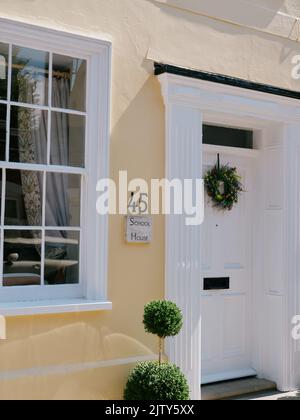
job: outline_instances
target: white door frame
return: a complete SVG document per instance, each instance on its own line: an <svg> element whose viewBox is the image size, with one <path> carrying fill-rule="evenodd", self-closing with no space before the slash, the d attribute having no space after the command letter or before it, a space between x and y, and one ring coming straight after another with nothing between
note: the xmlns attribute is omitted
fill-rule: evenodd
<svg viewBox="0 0 300 420"><path fill-rule="evenodd" d="M256 302L254 309L259 327L253 339L255 349L253 361L260 376L276 381L279 389L285 391L300 388L300 343L291 339L292 318L300 312L299 220L300 214L300 101L266 93L164 73L159 76L166 109L166 178L171 179L200 178L202 171L202 121L217 121L261 130L262 150L258 172L261 198L258 203L259 216L256 222L256 229L261 237L257 237L257 257L254 269ZM171 216L166 218L166 273L165 278L166 298L177 302L184 314L184 328L179 337L168 341L167 352L170 360L182 368L189 381L192 399L201 399L201 315L200 298L201 276L201 227L186 227L184 216Z"/></svg>

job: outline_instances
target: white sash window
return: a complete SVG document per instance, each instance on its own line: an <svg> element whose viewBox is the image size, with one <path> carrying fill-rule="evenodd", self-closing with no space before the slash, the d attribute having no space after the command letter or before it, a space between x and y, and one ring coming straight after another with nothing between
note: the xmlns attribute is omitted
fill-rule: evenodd
<svg viewBox="0 0 300 420"><path fill-rule="evenodd" d="M19 313L25 313L31 302L38 301L40 307L46 300L48 307L54 306L53 312L69 310L73 304L89 309L88 303L108 306L106 302L106 273L107 219L96 215L96 185L98 178L108 176L108 119L110 64L110 45L104 42L39 29L3 21L0 32L0 186L1 192L0 223L0 313L10 313L10 303L23 302ZM66 305L65 298L70 305Z"/></svg>

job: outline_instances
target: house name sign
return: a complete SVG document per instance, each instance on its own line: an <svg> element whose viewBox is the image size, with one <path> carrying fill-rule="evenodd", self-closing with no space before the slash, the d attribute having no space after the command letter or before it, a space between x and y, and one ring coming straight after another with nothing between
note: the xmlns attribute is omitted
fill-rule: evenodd
<svg viewBox="0 0 300 420"><path fill-rule="evenodd" d="M127 243L134 243L147 244L151 243L152 239L152 231L153 227L152 218L149 216L126 216L126 231L125 238Z"/></svg>

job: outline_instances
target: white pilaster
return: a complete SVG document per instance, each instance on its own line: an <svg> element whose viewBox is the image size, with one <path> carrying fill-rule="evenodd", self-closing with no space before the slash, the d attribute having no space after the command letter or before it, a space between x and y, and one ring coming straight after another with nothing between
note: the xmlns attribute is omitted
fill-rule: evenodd
<svg viewBox="0 0 300 420"><path fill-rule="evenodd" d="M201 399L201 327L200 304L201 266L200 262L201 252L201 226L187 226L184 215L171 215L166 217L166 299L176 302L182 310L184 318L184 326L180 335L174 339L170 339L167 345L167 353L171 362L180 367L188 379L190 386L192 399ZM198 109L178 103L170 103L166 97L166 175L167 179L191 179L195 180L202 177L202 114Z"/></svg>
<svg viewBox="0 0 300 420"><path fill-rule="evenodd" d="M291 332L293 327L292 322L293 317L300 314L300 264L299 260L300 242L299 222L300 212L300 192L299 188L300 166L300 125L296 124L291 124L285 127L284 134L284 167L285 195L284 199L285 221L285 276L285 298L286 300L285 305L286 309L284 321L284 335L283 339L284 347L284 368L283 389L287 391L300 388L300 341L293 340Z"/></svg>

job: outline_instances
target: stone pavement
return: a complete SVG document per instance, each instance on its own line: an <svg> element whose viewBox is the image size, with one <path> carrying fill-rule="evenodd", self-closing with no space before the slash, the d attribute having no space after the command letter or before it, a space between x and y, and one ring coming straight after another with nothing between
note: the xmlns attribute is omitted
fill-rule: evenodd
<svg viewBox="0 0 300 420"><path fill-rule="evenodd" d="M207 401L218 400L241 398L243 396L253 394L255 395L259 393L272 393L276 392L276 384L262 379L254 378L246 378L242 379L229 381L208 385L202 387L202 399Z"/></svg>
<svg viewBox="0 0 300 420"><path fill-rule="evenodd" d="M202 387L202 399L210 401L223 400L255 400L259 401L270 400L300 400L300 390L297 392L283 393L276 390L276 384L266 380L253 377L254 378L247 378L223 382L207 385Z"/></svg>
<svg viewBox="0 0 300 420"><path fill-rule="evenodd" d="M300 391L298 392L285 393L275 392L271 392L263 394L254 394L234 399L232 400L243 400L270 401L274 400L289 401L293 401L300 400Z"/></svg>

